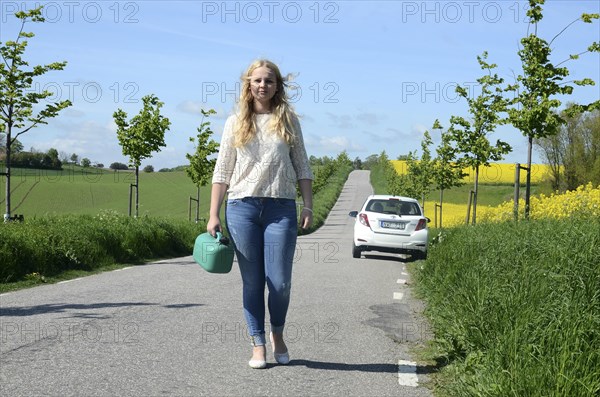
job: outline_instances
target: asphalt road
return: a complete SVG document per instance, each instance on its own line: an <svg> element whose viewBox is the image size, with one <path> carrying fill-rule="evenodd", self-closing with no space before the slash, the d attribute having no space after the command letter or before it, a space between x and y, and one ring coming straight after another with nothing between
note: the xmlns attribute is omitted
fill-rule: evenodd
<svg viewBox="0 0 600 397"><path fill-rule="evenodd" d="M355 220L347 215L350 210L357 210L371 192L368 171L353 171L324 227L313 234L299 238L294 266L292 296L286 327L286 338L292 360L288 366L277 365L269 353L267 370L254 370L248 367L251 349L245 329L241 304L241 279L237 268L227 275L207 274L188 257L156 262L51 285L0 295L0 396L137 396L256 395L431 396L429 390L421 385L427 381L427 368L413 366L410 350L430 335L426 322L420 317L421 303L412 298L403 259L397 255L377 255L355 259L351 256L352 225Z"/></svg>

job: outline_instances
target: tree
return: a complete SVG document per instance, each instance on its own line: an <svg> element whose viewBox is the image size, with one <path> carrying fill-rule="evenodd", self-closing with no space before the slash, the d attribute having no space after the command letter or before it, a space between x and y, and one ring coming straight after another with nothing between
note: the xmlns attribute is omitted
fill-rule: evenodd
<svg viewBox="0 0 600 397"><path fill-rule="evenodd" d="M368 170L374 169L372 168L377 165L379 161L379 155L375 154L372 154L367 157L366 158L362 164L363 169Z"/></svg>
<svg viewBox="0 0 600 397"><path fill-rule="evenodd" d="M119 162L114 162L110 164L109 169L118 170L127 170L129 169L127 165Z"/></svg>
<svg viewBox="0 0 600 397"><path fill-rule="evenodd" d="M342 167L350 166L354 165L348 154L346 150L343 150L336 158L335 160L334 160L337 166L341 168Z"/></svg>
<svg viewBox="0 0 600 397"><path fill-rule="evenodd" d="M45 65L38 65L28 70L28 63L22 58L28 44L27 39L34 37L33 33L24 31L25 23L30 22L44 22L40 7L31 10L15 12L15 17L21 20L21 28L15 41L8 41L0 46L0 54L2 58L0 65L0 133L6 134L6 154L5 159L6 169L4 175L6 179L6 195L4 220L9 220L11 216L11 155L13 145L18 137L41 124L47 124L47 120L57 116L60 111L71 105L69 100L47 104L40 109L34 110L34 106L44 99L53 95L51 91L36 92L31 89L34 78L53 70L63 70L67 62L56 62Z"/></svg>
<svg viewBox="0 0 600 397"><path fill-rule="evenodd" d="M152 165L148 165L143 168L143 172L150 173L154 172L154 167Z"/></svg>
<svg viewBox="0 0 600 397"><path fill-rule="evenodd" d="M14 139L12 144L11 147L11 152L12 154L16 154L22 152L24 148L23 144L17 139ZM4 133L0 133L0 153L6 153L6 134Z"/></svg>
<svg viewBox="0 0 600 397"><path fill-rule="evenodd" d="M198 133L196 138L192 137L189 138L192 143L195 143L195 151L193 155L186 153L186 157L190 162L190 166L186 168L186 173L197 187L196 198L196 213L195 220L197 223L199 219L200 195L200 187L206 185L210 181L216 162L216 158L210 159L208 157L218 152L219 144L211 139L213 132L210 127L210 122L204 120L213 114L217 114L215 110L211 109L207 111L201 109L202 116L201 123L197 130Z"/></svg>
<svg viewBox="0 0 600 397"><path fill-rule="evenodd" d="M62 163L67 164L69 163L69 158L70 158L68 154L64 151L60 151L59 154L59 159L60 159Z"/></svg>
<svg viewBox="0 0 600 397"><path fill-rule="evenodd" d="M90 167L91 163L90 159L86 158L82 158L81 161L80 165L85 168Z"/></svg>
<svg viewBox="0 0 600 397"><path fill-rule="evenodd" d="M537 139L534 143L540 151L545 161L549 165L553 190L574 190L579 186L588 182L600 185L600 111L596 111L569 116L566 109L561 116L565 121L554 135Z"/></svg>
<svg viewBox="0 0 600 397"><path fill-rule="evenodd" d="M442 227L443 201L443 195L444 191L453 187L457 187L463 184L462 179L465 175L462 170L462 167L456 161L456 150L452 144L452 138L451 134L445 134L441 130L441 143L436 149L437 156L433 160L433 179L435 186L440 192L440 201L439 205L440 211L440 228ZM437 119L436 119L432 128L442 130L443 128Z"/></svg>
<svg viewBox="0 0 600 397"><path fill-rule="evenodd" d="M413 189L412 180L405 174L400 175L396 170L390 161L385 150L377 158L377 165L374 164L370 165L371 169L375 169L375 167L382 170L386 183L386 190L389 195L402 195L412 197L416 196L415 190ZM371 162L374 155L372 155L367 158Z"/></svg>
<svg viewBox="0 0 600 397"><path fill-rule="evenodd" d="M51 148L45 153L49 156L50 160L50 167L54 169L62 169L62 163L59 158L59 154L56 148Z"/></svg>
<svg viewBox="0 0 600 397"><path fill-rule="evenodd" d="M411 182L410 185L414 190L409 197L421 197L422 201L422 207L425 208L425 197L431 190L434 176L433 173L433 164L429 147L433 143L430 135L428 131L425 131L423 139L421 143L422 154L420 159L417 158L416 153L410 152L408 155L406 160L407 164L408 177Z"/></svg>
<svg viewBox="0 0 600 397"><path fill-rule="evenodd" d="M134 116L130 121L126 121L127 115L123 110L119 109L112 115L117 126L117 135L122 149L123 155L130 157L130 165L135 166L135 217L138 217L139 199L139 167L143 159L150 157L152 152L158 151L166 145L164 139L165 132L170 129L170 120L160 114L160 110L163 105L156 96L151 94L143 97L143 108L138 115Z"/></svg>
<svg viewBox="0 0 600 397"><path fill-rule="evenodd" d="M516 83L507 89L518 92L508 112L510 121L528 140L528 147L525 202L525 218L528 219L530 207L531 163L532 148L534 140L554 136L565 120L557 111L561 104L556 95L571 95L574 88L569 82L579 86L594 85L594 81L588 78L567 82L563 81L569 74L568 68L559 66L566 62L577 59L582 55L589 52L600 52L600 43L594 41L585 51L572 55L566 60L555 64L550 60L553 42L566 30L576 22L591 23L600 17L598 14L583 14L564 28L548 42L537 36L538 23L543 19L542 6L545 0L529 0L529 8L527 12L529 23L528 30L533 26L534 32L521 39L522 48L518 52L522 64L523 72L516 79ZM600 108L600 99L589 104L572 106L568 111L572 115L585 111Z"/></svg>
<svg viewBox="0 0 600 397"><path fill-rule="evenodd" d="M77 154L73 153L70 157L70 161L74 164L77 165L79 162L79 156Z"/></svg>
<svg viewBox="0 0 600 397"><path fill-rule="evenodd" d="M492 145L487 136L494 131L497 125L504 122L500 114L505 112L508 104L503 95L504 91L501 85L504 80L491 72L498 65L486 63L488 52L484 52L482 56L477 57L480 67L488 73L477 79L482 91L477 97L470 97L468 91L461 86L457 86L456 92L467 101L471 122L460 116L452 116L450 120L451 125L448 131L451 140L455 141L458 154L458 163L463 167L471 167L475 172L472 224L476 224L476 217L479 171L480 167L489 165L489 162L501 160L505 154L513 150L508 143L498 140Z"/></svg>

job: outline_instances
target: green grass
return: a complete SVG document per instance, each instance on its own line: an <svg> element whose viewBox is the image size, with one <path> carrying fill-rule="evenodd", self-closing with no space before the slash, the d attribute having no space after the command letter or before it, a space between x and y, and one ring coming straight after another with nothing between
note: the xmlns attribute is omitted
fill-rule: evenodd
<svg viewBox="0 0 600 397"><path fill-rule="evenodd" d="M134 171L113 171L72 167L63 171L51 171L28 169L14 169L11 177L12 197L12 214L22 214L26 217L65 214L85 214L94 215L103 210L112 210L122 214L128 214L129 192L129 185L134 182ZM139 215L162 216L188 219L189 196L196 197L196 187L183 171L175 172L148 173L140 172L139 193ZM200 208L200 218L208 215L210 196L210 186L201 187ZM5 178L0 178L0 191L5 192ZM0 205L4 205L5 198L3 193L0 199Z"/></svg>
<svg viewBox="0 0 600 397"><path fill-rule="evenodd" d="M307 231L300 229L298 234L307 234L314 231L323 225L329 213L337 201L350 172L352 171L352 166L348 164L344 166L338 166L328 180L317 193L313 196L313 225Z"/></svg>
<svg viewBox="0 0 600 397"><path fill-rule="evenodd" d="M461 396L596 396L600 394L600 269L600 219L572 219L498 224L485 224L448 230L442 241L430 247L428 261L417 263L414 267L419 295L427 301L426 313L435 331L435 349L438 354L437 361L447 362L437 379L438 395Z"/></svg>
<svg viewBox="0 0 600 397"><path fill-rule="evenodd" d="M387 194L387 183L385 173L382 167L375 165L370 171L370 182L373 188L375 194Z"/></svg>
<svg viewBox="0 0 600 397"><path fill-rule="evenodd" d="M183 220L148 217L133 218L112 212L105 212L97 216L83 215L68 215L41 217L27 220L22 223L15 222L0 225L0 283L8 283L26 280L41 281L49 277L62 277L67 270L95 271L99 268L117 263L140 263L151 258L181 256L191 254L195 238L206 229L203 223L196 224Z"/></svg>

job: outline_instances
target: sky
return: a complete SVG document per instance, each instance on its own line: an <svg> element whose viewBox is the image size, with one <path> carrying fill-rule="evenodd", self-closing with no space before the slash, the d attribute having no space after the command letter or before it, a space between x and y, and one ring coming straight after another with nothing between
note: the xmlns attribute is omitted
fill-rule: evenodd
<svg viewBox="0 0 600 397"><path fill-rule="evenodd" d="M521 38L527 34L526 1L164 1L41 1L33 2L0 0L0 41L14 40L20 27L13 13L43 4L46 23L27 23L25 31L33 32L25 56L31 66L67 60L66 69L47 73L35 82L31 90L54 92L47 102L70 99L74 104L44 125L31 130L19 138L27 151L32 147L43 152L50 148L106 165L116 162L128 163L119 146L112 114L120 107L131 118L142 109L141 97L154 93L164 104L162 112L172 123L165 136L166 147L141 163L158 169L187 164L185 155L195 150L189 138L196 135L202 118L200 109L216 109L217 115L210 118L215 140L220 141L225 118L234 111L240 85L240 76L254 59L265 58L277 63L284 75L291 74L289 96L300 118L308 155L336 157L344 149L352 159L385 152L392 158L419 150L424 131L429 130L437 147L441 131L430 129L436 119L447 129L451 115L468 117L467 104L454 91L457 84L469 88L470 95L478 95L477 79L483 75L476 58L487 50L489 62L497 64L496 72L509 83L522 71L517 53ZM583 13L600 13L600 1L548 0L543 8L544 18L538 27L538 35L548 41ZM552 42L552 61L558 63L600 41L600 22L591 24L575 23ZM592 87L575 87L574 94L560 100L584 103L600 99L600 54L595 53L566 63L572 80L588 77L599 83ZM526 139L512 126L499 126L489 139L502 139L514 147L504 161L526 163ZM534 163L542 159L534 152Z"/></svg>

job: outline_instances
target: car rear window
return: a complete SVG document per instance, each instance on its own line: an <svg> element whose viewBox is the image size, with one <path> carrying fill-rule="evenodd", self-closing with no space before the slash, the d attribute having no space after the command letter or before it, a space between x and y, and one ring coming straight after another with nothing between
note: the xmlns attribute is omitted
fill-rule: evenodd
<svg viewBox="0 0 600 397"><path fill-rule="evenodd" d="M374 199L370 200L366 207L366 211L374 212L379 213L401 215L415 215L420 216L421 212L420 208L418 204L413 202L408 202L397 200L388 200Z"/></svg>

